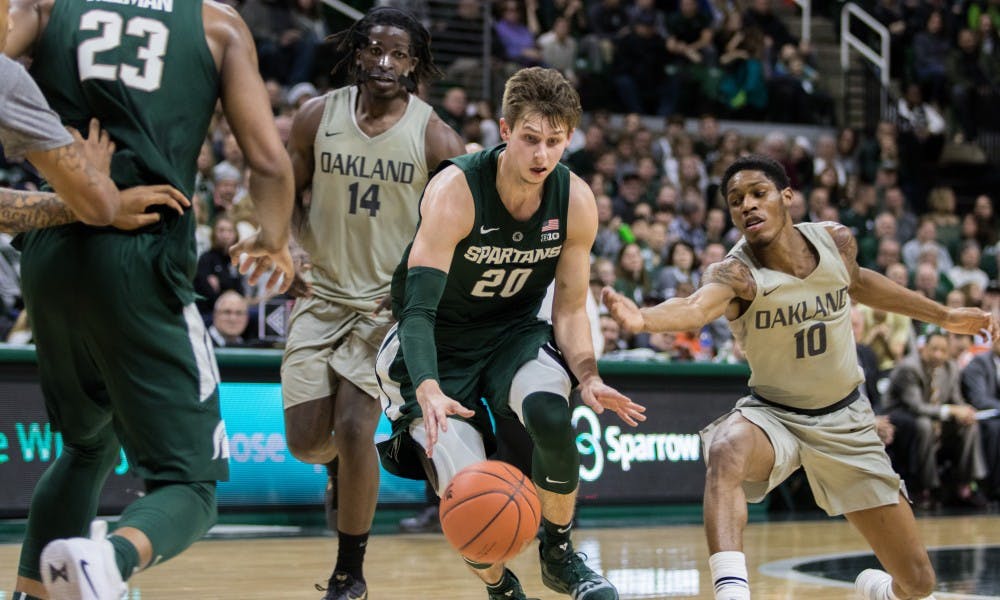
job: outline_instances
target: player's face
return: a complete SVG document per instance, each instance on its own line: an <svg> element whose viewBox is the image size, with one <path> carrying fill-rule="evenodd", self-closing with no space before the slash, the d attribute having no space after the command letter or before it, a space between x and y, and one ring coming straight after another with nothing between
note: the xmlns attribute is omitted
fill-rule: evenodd
<svg viewBox="0 0 1000 600"><path fill-rule="evenodd" d="M394 97L405 92L405 87L401 81L401 77L408 76L415 69L418 59L412 56L410 34L406 31L397 27L377 25L372 27L369 33L367 45L357 53L357 59L364 84L376 97Z"/></svg>
<svg viewBox="0 0 1000 600"><path fill-rule="evenodd" d="M792 191L789 187L779 191L775 185L763 172L754 170L743 170L733 175L729 182L726 198L732 220L734 224L750 243L768 243L776 237L789 219L788 208L791 202Z"/></svg>
<svg viewBox="0 0 1000 600"><path fill-rule="evenodd" d="M501 138L508 143L505 160L511 160L515 171L525 183L541 184L556 166L568 145L572 130L567 130L564 125L551 123L548 119L538 114L530 113L512 126L501 118L500 123Z"/></svg>

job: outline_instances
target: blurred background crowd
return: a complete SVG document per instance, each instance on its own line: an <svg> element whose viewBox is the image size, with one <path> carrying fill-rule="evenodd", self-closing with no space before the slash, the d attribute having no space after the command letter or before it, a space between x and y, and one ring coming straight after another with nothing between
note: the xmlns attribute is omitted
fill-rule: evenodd
<svg viewBox="0 0 1000 600"><path fill-rule="evenodd" d="M764 153L784 164L796 193L791 208L794 221L837 221L849 227L858 240L860 263L942 303L1000 311L998 216L994 202L1000 186L1000 119L995 108L1000 90L1000 0L871 0L858 2L889 34L889 84L870 95L870 81L885 78L852 62L847 72L837 60L842 2L814 0L807 28L798 4L772 0L401 0L385 3L413 11L432 31L432 53L445 78L418 91L472 147L498 144L497 110L504 79L523 65L545 65L559 69L579 88L586 113L563 160L596 194L600 224L592 255L591 285L598 300L602 286L612 286L644 306L693 292L707 266L722 259L739 238L718 189L722 172L733 159L748 152ZM941 488L938 466L927 467L927 456L945 445L955 451L943 458L957 476L955 498L968 498L968 482L994 478L984 489L1000 490L1000 418L976 420L976 410L999 409L1000 343L930 330L924 324L860 307L855 316L859 355L891 449L903 446L897 466L919 492ZM255 228L243 155L220 111L199 156L197 186L198 305L217 346L281 347L290 298L270 298L246 282L230 264L226 248ZM304 102L346 82L329 72L340 58L326 36L343 29L376 1L229 0L252 29L278 129L286 141L295 113ZM676 334L624 335L612 319L600 316L605 359L743 362L724 318L700 330ZM0 242L0 336L13 344L31 342L30 325L20 297L18 255L5 236ZM28 189L41 183L29 165L5 161L0 154L0 184Z"/></svg>

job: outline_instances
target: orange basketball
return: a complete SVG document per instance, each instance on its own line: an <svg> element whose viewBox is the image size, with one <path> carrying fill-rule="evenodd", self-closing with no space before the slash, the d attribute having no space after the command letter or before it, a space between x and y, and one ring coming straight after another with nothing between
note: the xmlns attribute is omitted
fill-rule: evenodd
<svg viewBox="0 0 1000 600"><path fill-rule="evenodd" d="M440 502L440 521L445 538L468 560L484 563L494 563L506 561L517 555L528 541L536 535L541 517L540 503L533 484L522 472L510 464L499 461L486 461L469 466L458 473L445 489Z"/></svg>

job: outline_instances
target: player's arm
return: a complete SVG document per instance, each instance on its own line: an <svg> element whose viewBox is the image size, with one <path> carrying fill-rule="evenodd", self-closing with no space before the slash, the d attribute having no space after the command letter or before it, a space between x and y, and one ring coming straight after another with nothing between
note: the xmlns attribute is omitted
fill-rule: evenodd
<svg viewBox="0 0 1000 600"><path fill-rule="evenodd" d="M595 240L598 220L595 200L591 188L575 175L571 175L569 206L567 217L566 233L556 270L552 312L552 318L555 340L569 367L579 381L582 401L600 414L606 408L613 410L628 424L633 426L646 418L642 414L645 409L603 383L598 373L589 320L586 310L586 299L589 292L590 250Z"/></svg>
<svg viewBox="0 0 1000 600"><path fill-rule="evenodd" d="M315 140L325 110L326 96L321 96L308 100L296 114L293 121L287 147L291 162L294 177L295 199L293 211L292 226L293 235L299 235L308 220L308 212L303 203L303 193L312 183L315 160L314 154Z"/></svg>
<svg viewBox="0 0 1000 600"><path fill-rule="evenodd" d="M409 375L415 388L417 400L422 410L429 441L428 456L432 454L439 430L447 430L447 416L453 414L471 418L474 413L446 396L440 388L434 330L437 308L445 287L448 272L457 244L471 232L474 220L473 198L464 174L458 167L450 166L431 179L426 186L420 208L421 221L410 250L403 305L399 315L398 335Z"/></svg>
<svg viewBox="0 0 1000 600"><path fill-rule="evenodd" d="M648 332L687 331L698 329L723 315L733 319L739 315L741 306L752 301L756 294L756 284L747 266L733 257L708 266L703 276L701 287L689 296L671 298L653 307L639 308L630 300L610 288L604 288L603 299L613 318L627 331L632 333Z"/></svg>
<svg viewBox="0 0 1000 600"><path fill-rule="evenodd" d="M429 172L434 172L443 161L465 153L465 147L461 137L436 114L432 113L427 125L425 133L425 155Z"/></svg>
<svg viewBox="0 0 1000 600"><path fill-rule="evenodd" d="M250 32L234 9L214 2L206 2L203 9L204 21L208 41L219 64L223 110L250 169L249 193L254 203L259 230L231 248L230 253L242 273L253 271L249 283L255 285L260 276L273 267L273 272L267 286L285 292L293 281L294 270L288 247L294 196L294 178L290 159L280 139L273 117L266 89L258 70L256 53ZM247 260L240 260L244 253Z"/></svg>
<svg viewBox="0 0 1000 600"><path fill-rule="evenodd" d="M839 224L831 224L826 228L836 244L850 277L849 292L853 300L876 309L902 314L921 321L933 323L953 332L975 335L986 329L995 339L1000 333L1000 324L987 312L974 308L948 308L914 291L900 285L875 271L861 267L857 262L857 243L848 228Z"/></svg>
<svg viewBox="0 0 1000 600"><path fill-rule="evenodd" d="M311 186L315 162L315 139L325 110L326 96L321 96L307 101L296 114L293 121L287 147L293 170L295 194L291 225L290 250L295 271L295 277L288 293L294 297L306 297L312 294L312 286L303 274L311 268L311 258L299 242L308 224L309 211L304 201L306 190Z"/></svg>

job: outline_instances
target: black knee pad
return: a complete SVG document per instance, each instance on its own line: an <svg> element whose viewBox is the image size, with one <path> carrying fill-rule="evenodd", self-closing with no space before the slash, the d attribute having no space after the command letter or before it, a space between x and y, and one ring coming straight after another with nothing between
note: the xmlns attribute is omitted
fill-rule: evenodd
<svg viewBox="0 0 1000 600"><path fill-rule="evenodd" d="M535 445L532 462L532 477L536 485L544 489L555 493L566 494L575 490L579 481L579 454L575 444L575 436L571 423L571 412L567 399L561 396L547 392L539 392L528 395L523 402L522 409L524 424Z"/></svg>

